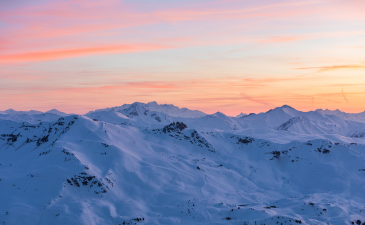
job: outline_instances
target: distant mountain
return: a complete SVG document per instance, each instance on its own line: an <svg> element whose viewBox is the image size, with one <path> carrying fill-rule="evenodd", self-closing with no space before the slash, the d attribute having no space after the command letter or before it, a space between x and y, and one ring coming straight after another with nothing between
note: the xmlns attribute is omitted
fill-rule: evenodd
<svg viewBox="0 0 365 225"><path fill-rule="evenodd" d="M318 112L322 114L331 115L337 116L338 117L344 120L348 120L358 122L365 123L365 111L360 113L349 113L343 112L337 109L338 110L331 110L325 109L327 110L317 109L316 112Z"/></svg>
<svg viewBox="0 0 365 225"><path fill-rule="evenodd" d="M42 121L51 121L56 120L61 117L63 116L67 116L70 115L59 111L55 109L53 109L49 111L44 113L44 112L32 110L28 111L17 111L12 109L8 109L8 110L0 112L0 119L4 120L8 120L20 122L38 123Z"/></svg>
<svg viewBox="0 0 365 225"><path fill-rule="evenodd" d="M12 110L0 112L0 222L6 224L194 224L363 224L365 220L363 211L365 198L364 186L365 180L365 124L351 119L353 114L332 113L319 111L302 112L286 105L272 109L267 112L239 117L231 117L219 112L210 115L170 105L159 105L154 103L137 103L93 111L83 115L67 115L54 109L45 113L33 111L19 113Z"/></svg>
<svg viewBox="0 0 365 225"><path fill-rule="evenodd" d="M293 117L300 116L302 113L287 105L284 105L284 106L273 109L265 113L254 114L250 114L249 116L243 118L243 122L242 122L245 128L256 127L254 128L262 127L266 127L274 129L276 128Z"/></svg>
<svg viewBox="0 0 365 225"><path fill-rule="evenodd" d="M11 109L6 110L1 112L0 113L4 114L17 115L23 114L32 115L43 114L43 112L39 111L32 110L28 111L18 111Z"/></svg>
<svg viewBox="0 0 365 225"><path fill-rule="evenodd" d="M160 105L155 102L143 103L136 102L132 104L125 104L121 106L110 108L105 109L101 109L87 113L87 115L92 113L96 113L102 111L115 111L122 112L127 110L127 111L131 112L135 109L141 110L142 114L138 115L143 115L145 110L153 112L160 112L167 115L172 117L191 118L197 118L205 116L206 114L200 111L196 110L190 110L186 108L180 108L173 105L163 104ZM136 113L138 113L137 110Z"/></svg>
<svg viewBox="0 0 365 225"><path fill-rule="evenodd" d="M56 109L53 109L48 111L45 113L49 113L61 116L67 116L71 114L67 114Z"/></svg>
<svg viewBox="0 0 365 225"><path fill-rule="evenodd" d="M244 113L241 112L240 114L235 117L238 118L242 118L248 116L248 114Z"/></svg>
<svg viewBox="0 0 365 225"><path fill-rule="evenodd" d="M117 107L99 110L93 111L84 115L95 120L100 120L112 123L119 124L125 124L132 125L138 127L160 127L161 125L165 125L170 123L173 121L170 116L164 113L155 111L150 111L146 104L136 102L136 103L120 106L122 107Z"/></svg>
<svg viewBox="0 0 365 225"><path fill-rule="evenodd" d="M205 116L206 114L200 111L196 110L190 110L186 108L180 108L175 106L171 104L160 104L162 105L157 104L154 100L154 102L150 102L145 105L145 109L146 108L151 111L161 112L172 117L192 118L197 118Z"/></svg>
<svg viewBox="0 0 365 225"><path fill-rule="evenodd" d="M264 128L304 135L313 134L337 134L349 137L362 128L363 123L344 119L329 113L324 113L320 111L301 112L287 105L275 108L264 113L246 115L242 114L242 117L230 117L220 112L210 115L197 116L196 111L192 111L187 109L180 109L172 105L158 105L155 101L147 104L137 102L132 104L128 104L118 107L103 109L90 112L85 115L93 119L98 119L112 123L119 124L127 124L142 128L154 128L174 122L185 122L189 127L196 128L228 130L262 129ZM186 112L188 116L175 116L183 113Z"/></svg>

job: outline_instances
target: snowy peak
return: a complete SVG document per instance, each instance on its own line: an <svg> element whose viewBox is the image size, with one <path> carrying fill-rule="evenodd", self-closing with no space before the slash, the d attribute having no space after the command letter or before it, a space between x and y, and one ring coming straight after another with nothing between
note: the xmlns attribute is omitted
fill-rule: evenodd
<svg viewBox="0 0 365 225"><path fill-rule="evenodd" d="M271 109L264 114L266 114L270 115L272 118L272 116L279 117L292 116L290 117L300 116L302 112L299 111L290 106L286 105L282 105L284 106L273 108L275 109Z"/></svg>
<svg viewBox="0 0 365 225"><path fill-rule="evenodd" d="M151 101L153 102L148 102L146 105L149 107L158 107L159 106L157 102L155 101Z"/></svg>
<svg viewBox="0 0 365 225"><path fill-rule="evenodd" d="M217 112L211 115L219 118L227 118L227 117L224 113L217 111L219 112Z"/></svg>
<svg viewBox="0 0 365 225"><path fill-rule="evenodd" d="M334 110L324 109L326 110L320 109L316 109L315 111L326 114L330 114L334 115L336 114L340 114L345 113L343 112L338 109Z"/></svg>
<svg viewBox="0 0 365 225"><path fill-rule="evenodd" d="M155 102L150 102L146 104L144 104L144 107L145 107L151 111L161 112L166 114L172 117L192 118L196 118L205 116L206 114L200 111L196 110L190 110L186 108L180 108L171 104L163 104L159 105L158 103L154 101ZM144 103L141 103L139 104L143 104Z"/></svg>
<svg viewBox="0 0 365 225"><path fill-rule="evenodd" d="M321 109L318 109L314 111L317 112L323 115L333 115L344 119L346 117L347 113L343 112L338 109L334 110L324 109L326 110Z"/></svg>
<svg viewBox="0 0 365 225"><path fill-rule="evenodd" d="M175 106L171 104L163 104L159 105L157 102L153 101L154 102L144 103L137 102L130 104L125 104L121 106L111 108L101 109L89 112L84 115L88 115L103 112L107 112L116 111L121 113L125 115L130 118L135 118L138 116L143 116L144 114L146 117L148 112L155 112L155 114L165 115L169 117L186 118L197 118L205 116L206 114L200 111L196 110L192 110L185 108L180 108Z"/></svg>
<svg viewBox="0 0 365 225"><path fill-rule="evenodd" d="M67 116L71 114L67 114L56 109L53 109L48 111L45 113L49 113L61 116Z"/></svg>
<svg viewBox="0 0 365 225"><path fill-rule="evenodd" d="M147 116L147 112L150 111L144 107L145 106L140 103L136 102L132 104L127 108L123 110L118 111L124 114L124 115L130 118L132 118L144 115Z"/></svg>
<svg viewBox="0 0 365 225"><path fill-rule="evenodd" d="M244 113L241 112L240 114L235 117L238 118L242 118L248 116L248 114Z"/></svg>
<svg viewBox="0 0 365 225"><path fill-rule="evenodd" d="M118 112L133 120L141 122L147 124L151 124L161 123L165 124L171 122L169 115L165 114L165 113L152 110L146 107L146 104L140 103L133 103L128 107L122 110L119 110Z"/></svg>
<svg viewBox="0 0 365 225"><path fill-rule="evenodd" d="M2 112L2 113L7 114L13 114L17 112L16 110L10 108L10 109L3 111Z"/></svg>
<svg viewBox="0 0 365 225"><path fill-rule="evenodd" d="M268 111L264 113L254 114L249 114L248 116L244 117L238 121L240 121L244 124L244 127L249 128L268 128L275 129L279 126L293 117L300 116L300 112L292 108L293 107L284 106L275 108Z"/></svg>
<svg viewBox="0 0 365 225"><path fill-rule="evenodd" d="M280 107L281 108L294 109L294 108L286 104Z"/></svg>
<svg viewBox="0 0 365 225"><path fill-rule="evenodd" d="M292 107L288 105L283 105L283 106L272 109L267 112L267 113L271 113L276 112L276 113L280 112L288 114L292 116L297 116L299 111Z"/></svg>

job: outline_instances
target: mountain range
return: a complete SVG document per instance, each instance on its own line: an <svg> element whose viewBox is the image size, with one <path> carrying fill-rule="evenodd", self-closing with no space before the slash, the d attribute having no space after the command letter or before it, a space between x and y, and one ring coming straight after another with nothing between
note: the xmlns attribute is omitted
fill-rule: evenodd
<svg viewBox="0 0 365 225"><path fill-rule="evenodd" d="M117 107L97 110L81 115L63 113L55 109L47 112L6 110L0 113L0 221L4 224L301 224L365 224L365 113L354 114L320 109L308 112L302 112L286 105L258 114L241 114L236 117L227 116L220 112L210 114L166 104L160 105L155 102L145 103L136 102Z"/></svg>

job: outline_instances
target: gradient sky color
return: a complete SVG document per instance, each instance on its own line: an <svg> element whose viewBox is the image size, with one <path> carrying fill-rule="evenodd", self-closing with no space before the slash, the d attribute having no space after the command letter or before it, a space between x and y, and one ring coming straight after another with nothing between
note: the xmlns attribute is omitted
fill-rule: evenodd
<svg viewBox="0 0 365 225"><path fill-rule="evenodd" d="M304 111L320 108L337 109L348 112L360 112L365 110L365 0L254 0L219 0L215 1L169 0L32 0L0 0L0 111L10 108L18 110L38 110L45 111L55 108L65 112L84 113L94 109L117 106L127 103L156 101L211 113L218 111L234 116L242 112L248 113L266 111L275 107L287 104Z"/></svg>

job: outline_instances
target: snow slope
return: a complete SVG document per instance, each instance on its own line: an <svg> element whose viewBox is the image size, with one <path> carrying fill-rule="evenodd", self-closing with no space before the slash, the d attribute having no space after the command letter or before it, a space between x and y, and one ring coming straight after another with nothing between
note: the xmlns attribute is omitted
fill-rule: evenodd
<svg viewBox="0 0 365 225"><path fill-rule="evenodd" d="M316 112L300 112L288 106L279 107L268 112L240 118L229 117L221 113L199 117L177 117L174 111L154 111L141 102L122 107L95 111L84 115L59 116L52 119L42 114L38 121L0 119L0 221L4 224L300 224L349 224L358 222L365 223L365 150L363 138L349 136L350 131L360 130L362 123L342 119L334 115L326 115ZM27 120L36 115L28 115Z"/></svg>
<svg viewBox="0 0 365 225"><path fill-rule="evenodd" d="M365 111L360 113L346 113L339 110L338 109L333 111L331 110L325 109L327 110L317 109L316 112L318 112L322 114L330 115L334 115L344 120L349 120L357 122L361 122L364 123L365 121Z"/></svg>

